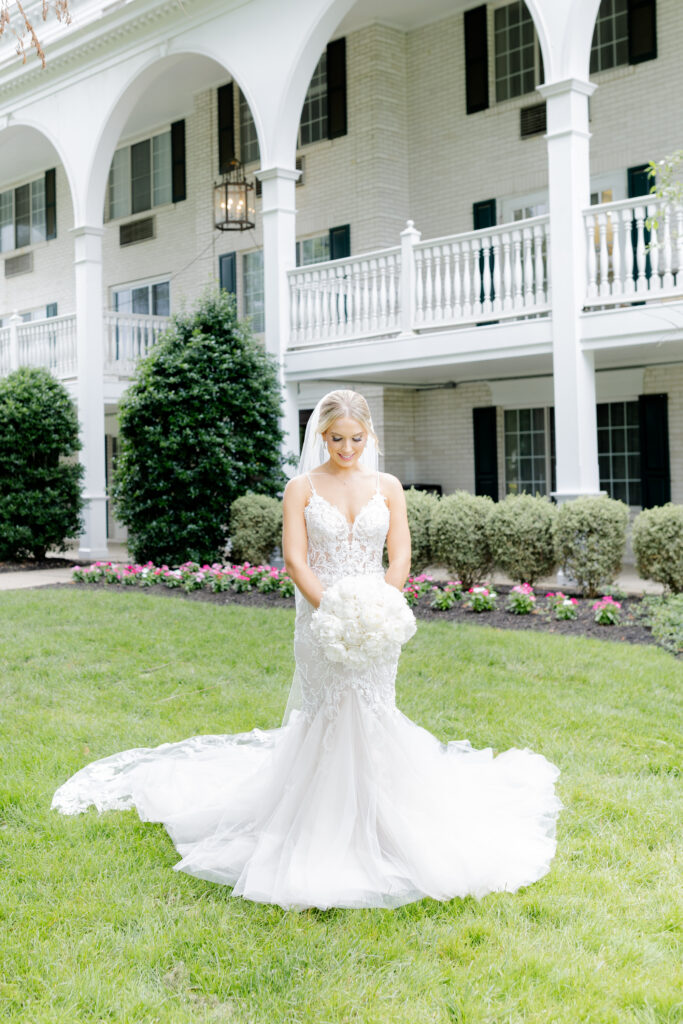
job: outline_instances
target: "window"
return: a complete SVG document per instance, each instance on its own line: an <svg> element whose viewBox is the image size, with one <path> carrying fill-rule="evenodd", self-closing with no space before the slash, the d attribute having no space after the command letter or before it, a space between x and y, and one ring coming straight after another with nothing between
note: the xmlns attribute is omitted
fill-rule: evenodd
<svg viewBox="0 0 683 1024"><path fill-rule="evenodd" d="M554 426L552 409L535 408L531 409L505 409L504 414L504 437L506 493L548 494L554 487Z"/></svg>
<svg viewBox="0 0 683 1024"><path fill-rule="evenodd" d="M325 234L296 242L296 266L303 266L326 261L330 259L330 237L329 232Z"/></svg>
<svg viewBox="0 0 683 1024"><path fill-rule="evenodd" d="M6 252L43 241L56 236L56 232L48 231L46 194L46 183L48 176L55 172L48 173L31 182L0 193L0 251Z"/></svg>
<svg viewBox="0 0 683 1024"><path fill-rule="evenodd" d="M258 250L243 254L242 259L244 302L244 314L251 317L253 331L260 334L265 330L264 297L263 250Z"/></svg>
<svg viewBox="0 0 683 1024"><path fill-rule="evenodd" d="M641 466L640 449L639 406L637 401L621 401L597 404L598 450L600 486L612 498L624 501L628 505L641 506Z"/></svg>
<svg viewBox="0 0 683 1024"><path fill-rule="evenodd" d="M590 74L629 63L628 0L601 0L593 35L590 59Z"/></svg>
<svg viewBox="0 0 683 1024"><path fill-rule="evenodd" d="M107 215L110 220L128 216L162 205L177 201L185 196L174 195L173 182L174 163L184 162L184 152L181 158L173 152L172 129L151 138L117 150L113 158L109 174Z"/></svg>
<svg viewBox="0 0 683 1024"><path fill-rule="evenodd" d="M305 98L300 121L298 146L304 146L328 137L327 68L327 50L322 56L314 72Z"/></svg>
<svg viewBox="0 0 683 1024"><path fill-rule="evenodd" d="M494 33L496 100L501 102L533 91L541 79L540 54L535 34L533 21L523 0L517 1L494 10Z"/></svg>
<svg viewBox="0 0 683 1024"><path fill-rule="evenodd" d="M240 128L240 144L241 162L244 164L260 161L260 157L258 139L254 120L250 107L242 93L240 91L239 106Z"/></svg>
<svg viewBox="0 0 683 1024"><path fill-rule="evenodd" d="M116 312L149 315L170 316L170 281L165 281L150 283L139 283L126 288L116 289L113 293L113 307Z"/></svg>

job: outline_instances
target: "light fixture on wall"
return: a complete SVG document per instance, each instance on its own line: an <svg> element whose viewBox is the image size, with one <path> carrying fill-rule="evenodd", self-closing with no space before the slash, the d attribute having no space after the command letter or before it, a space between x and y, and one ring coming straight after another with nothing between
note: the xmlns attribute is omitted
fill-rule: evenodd
<svg viewBox="0 0 683 1024"><path fill-rule="evenodd" d="M245 179L241 163L235 159L231 164L228 172L223 174L220 182L214 185L214 213L215 227L222 231L238 230L243 231L255 227L254 218L255 214L254 203L254 184Z"/></svg>

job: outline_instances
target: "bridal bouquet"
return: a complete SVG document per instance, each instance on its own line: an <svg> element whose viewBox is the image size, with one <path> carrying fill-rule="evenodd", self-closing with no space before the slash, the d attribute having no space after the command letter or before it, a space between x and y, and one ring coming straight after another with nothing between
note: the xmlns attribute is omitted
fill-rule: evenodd
<svg viewBox="0 0 683 1024"><path fill-rule="evenodd" d="M384 660L397 656L401 645L413 636L416 630L415 617L400 592L377 576L360 575L344 577L324 592L319 608L312 616L312 632L321 645L328 660L349 665L363 665L370 662Z"/></svg>

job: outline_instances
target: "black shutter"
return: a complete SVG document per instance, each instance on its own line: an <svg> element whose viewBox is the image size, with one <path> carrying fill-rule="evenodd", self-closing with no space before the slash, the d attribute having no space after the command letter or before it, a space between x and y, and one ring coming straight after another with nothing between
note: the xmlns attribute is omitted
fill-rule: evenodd
<svg viewBox="0 0 683 1024"><path fill-rule="evenodd" d="M484 229L496 226L496 199L484 200L473 204L473 222L474 230ZM484 302L484 250L482 249L479 254L479 259L481 279L480 302ZM492 247L489 253L489 263L492 280L493 275L495 259ZM492 284L491 291L492 298L495 298L495 292Z"/></svg>
<svg viewBox="0 0 683 1024"><path fill-rule="evenodd" d="M232 162L235 158L235 131L234 116L233 83L229 83L217 89L218 105L218 139L219 173L227 173Z"/></svg>
<svg viewBox="0 0 683 1024"><path fill-rule="evenodd" d="M131 178L132 210L133 214L150 209L152 205L151 174L151 140L147 139L131 146Z"/></svg>
<svg viewBox="0 0 683 1024"><path fill-rule="evenodd" d="M185 121L181 120L171 124L172 179L172 201L176 203L186 199L186 170L185 147Z"/></svg>
<svg viewBox="0 0 683 1024"><path fill-rule="evenodd" d="M496 406L483 407L473 408L474 455L475 469L475 495L487 495L498 501L497 429Z"/></svg>
<svg viewBox="0 0 683 1024"><path fill-rule="evenodd" d="M346 41L344 37L330 42L327 46L326 56L327 78L328 130L328 135L330 139L346 135L347 131L346 62Z"/></svg>
<svg viewBox="0 0 683 1024"><path fill-rule="evenodd" d="M236 252L230 252L219 256L219 280L220 288L232 294L236 294Z"/></svg>
<svg viewBox="0 0 683 1024"><path fill-rule="evenodd" d="M663 505L671 500L671 493L667 394L639 395L641 462L642 502L643 508Z"/></svg>
<svg viewBox="0 0 683 1024"><path fill-rule="evenodd" d="M488 71L487 12L486 4L464 12L465 61L466 65L466 113L470 114L489 108Z"/></svg>
<svg viewBox="0 0 683 1024"><path fill-rule="evenodd" d="M56 238L57 234L56 219L56 173L54 168L45 172L45 198L46 220L46 239L50 240Z"/></svg>
<svg viewBox="0 0 683 1024"><path fill-rule="evenodd" d="M335 226L329 230L329 238L330 260L346 258L351 255L350 242L350 225Z"/></svg>
<svg viewBox="0 0 683 1024"><path fill-rule="evenodd" d="M638 165L627 169L628 198L635 198L649 195L653 179L649 178L648 165ZM638 232L635 220L632 224L631 233L633 256L633 279L637 282L638 274L636 256ZM644 231L644 243L646 247L646 257L645 272L646 278L649 282L651 275L651 261L649 252L647 248L650 242L650 230L645 226Z"/></svg>
<svg viewBox="0 0 683 1024"><path fill-rule="evenodd" d="M629 64L636 64L657 58L656 5L656 0L628 0L628 26Z"/></svg>

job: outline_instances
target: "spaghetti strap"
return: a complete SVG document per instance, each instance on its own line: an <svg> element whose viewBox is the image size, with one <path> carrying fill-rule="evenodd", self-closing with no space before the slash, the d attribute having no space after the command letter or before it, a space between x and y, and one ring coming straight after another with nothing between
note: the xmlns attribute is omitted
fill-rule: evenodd
<svg viewBox="0 0 683 1024"><path fill-rule="evenodd" d="M306 474L311 490L314 495L317 493L315 488L313 484L311 476L309 472L306 473Z"/></svg>

